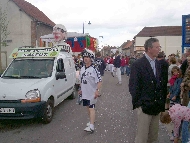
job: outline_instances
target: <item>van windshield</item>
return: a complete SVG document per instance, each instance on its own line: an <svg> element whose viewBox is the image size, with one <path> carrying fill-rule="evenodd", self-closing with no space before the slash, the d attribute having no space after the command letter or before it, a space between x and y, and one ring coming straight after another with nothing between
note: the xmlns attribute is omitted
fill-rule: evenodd
<svg viewBox="0 0 190 143"><path fill-rule="evenodd" d="M28 79L35 78L46 78L51 76L52 74L53 69L53 65L54 59L15 59L10 65L3 75L2 78L24 78Z"/></svg>

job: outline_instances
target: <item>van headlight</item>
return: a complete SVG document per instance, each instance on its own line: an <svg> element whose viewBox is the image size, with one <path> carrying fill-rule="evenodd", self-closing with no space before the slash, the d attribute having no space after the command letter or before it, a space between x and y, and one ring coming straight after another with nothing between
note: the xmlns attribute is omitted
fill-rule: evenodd
<svg viewBox="0 0 190 143"><path fill-rule="evenodd" d="M20 101L23 103L29 103L40 102L41 101L40 94L39 90L37 89L33 89L35 90L31 90L27 92L25 96L26 98Z"/></svg>

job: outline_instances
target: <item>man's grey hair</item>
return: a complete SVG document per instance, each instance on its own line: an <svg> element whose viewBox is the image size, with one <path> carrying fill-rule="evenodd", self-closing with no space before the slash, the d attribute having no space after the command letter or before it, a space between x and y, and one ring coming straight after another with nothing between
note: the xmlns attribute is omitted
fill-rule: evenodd
<svg viewBox="0 0 190 143"><path fill-rule="evenodd" d="M145 51L146 53L148 50L148 48L153 48L153 43L158 42L160 41L156 38L150 38L146 40L144 45Z"/></svg>

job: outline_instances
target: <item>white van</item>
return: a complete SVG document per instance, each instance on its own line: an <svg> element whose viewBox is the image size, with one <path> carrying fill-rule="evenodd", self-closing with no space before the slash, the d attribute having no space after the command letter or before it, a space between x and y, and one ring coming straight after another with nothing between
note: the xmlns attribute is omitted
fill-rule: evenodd
<svg viewBox="0 0 190 143"><path fill-rule="evenodd" d="M0 81L0 119L23 119L38 118L42 118L45 123L48 123L52 121L54 107L56 106L68 97L75 98L76 94L77 94L75 86L76 78L76 72L74 62L72 56L69 52L70 48L66 45L60 45L49 48L40 47L36 48L28 47L24 47L16 48L10 56L13 60L1 76Z"/></svg>

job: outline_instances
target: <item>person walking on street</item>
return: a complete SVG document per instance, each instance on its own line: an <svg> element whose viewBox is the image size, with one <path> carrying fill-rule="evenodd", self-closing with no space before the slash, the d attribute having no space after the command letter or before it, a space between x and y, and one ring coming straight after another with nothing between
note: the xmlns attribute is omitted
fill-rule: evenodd
<svg viewBox="0 0 190 143"><path fill-rule="evenodd" d="M101 87L102 82L100 73L94 64L93 64L95 56L93 52L91 50L87 49L85 49L82 53L83 60L85 65L81 68L80 74L81 84L81 90L79 90L78 94L81 95L82 93L83 106L85 106L87 107L90 120L90 123L87 123L87 127L84 129L85 131L93 133L94 131L95 113L95 105L97 101L97 97L99 96L99 92Z"/></svg>
<svg viewBox="0 0 190 143"><path fill-rule="evenodd" d="M121 62L121 66L120 71L121 69L121 75L124 75L125 71L125 65L126 65L124 56L122 56Z"/></svg>
<svg viewBox="0 0 190 143"><path fill-rule="evenodd" d="M128 56L126 56L125 61L126 66L126 70L127 78L130 74L129 59L130 60Z"/></svg>
<svg viewBox="0 0 190 143"><path fill-rule="evenodd" d="M108 66L109 62L109 56L107 54L106 57L104 59L105 65L106 63L106 67L105 71L109 71L109 64Z"/></svg>
<svg viewBox="0 0 190 143"><path fill-rule="evenodd" d="M120 70L121 64L121 58L119 54L119 51L116 51L116 57L114 61L114 66L116 69L117 79L118 77L118 83L117 84L121 85L122 84L121 77L121 68Z"/></svg>
<svg viewBox="0 0 190 143"><path fill-rule="evenodd" d="M114 71L114 67L113 62L114 64L113 54L110 59L110 66L111 74L114 78L114 74L115 72Z"/></svg>
<svg viewBox="0 0 190 143"><path fill-rule="evenodd" d="M165 82L169 79L163 79L162 74L162 69L160 64L157 60L156 57L157 57L161 47L160 48L159 40L155 38L151 38L147 40L146 40L144 45L145 51L145 55L141 58L137 60L132 64L130 77L129 82L129 91L132 97L133 110L134 109L138 110L137 111L137 131L135 141L135 143L152 143L157 142L158 138L159 121L160 113L165 111L165 107L166 95L164 95L164 92L167 87Z"/></svg>
<svg viewBox="0 0 190 143"><path fill-rule="evenodd" d="M96 53L95 63L98 68L99 71L101 76L102 82L103 85L103 80L104 72L106 68L106 65L104 61L101 57L101 53L99 52ZM102 89L102 85L101 87L100 90L99 94L100 92L99 98L102 94L102 91L101 93Z"/></svg>

